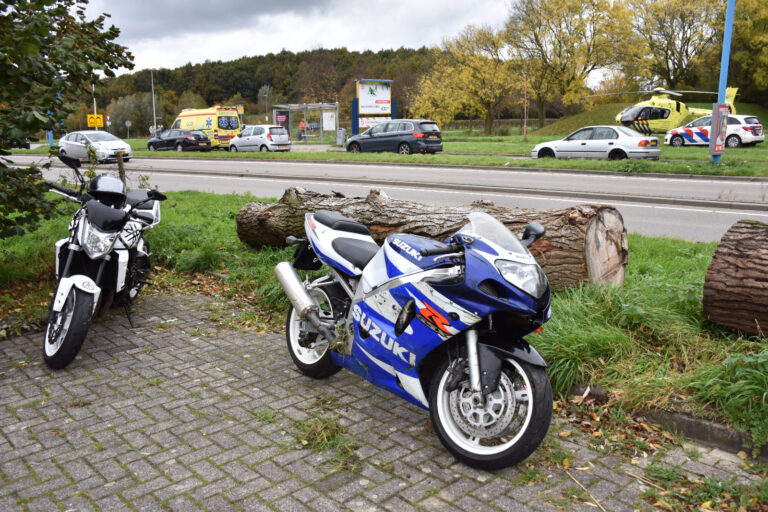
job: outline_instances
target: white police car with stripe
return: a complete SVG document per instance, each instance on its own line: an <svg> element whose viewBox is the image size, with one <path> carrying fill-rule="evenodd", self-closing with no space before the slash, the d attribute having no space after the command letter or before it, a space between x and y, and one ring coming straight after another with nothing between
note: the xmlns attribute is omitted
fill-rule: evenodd
<svg viewBox="0 0 768 512"><path fill-rule="evenodd" d="M728 120L726 140L726 146L733 148L743 145L754 145L765 140L764 129L756 115L730 115ZM709 145L711 116L705 116L691 122L684 126L668 131L665 137L665 144L677 147L687 145Z"/></svg>

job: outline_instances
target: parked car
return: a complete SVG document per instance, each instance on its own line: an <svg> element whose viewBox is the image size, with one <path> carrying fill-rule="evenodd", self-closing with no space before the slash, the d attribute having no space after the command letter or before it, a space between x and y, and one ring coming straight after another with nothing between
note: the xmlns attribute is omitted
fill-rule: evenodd
<svg viewBox="0 0 768 512"><path fill-rule="evenodd" d="M147 143L147 147L149 151L158 150L195 151L210 151L212 148L209 137L203 131L194 130L168 129L164 131L158 136L149 139Z"/></svg>
<svg viewBox="0 0 768 512"><path fill-rule="evenodd" d="M127 162L133 155L132 150L129 144L117 137L105 131L74 131L60 138L59 143L59 154L85 161L89 161L88 148L92 147L99 162L116 161L117 157L117 152L123 151L123 160Z"/></svg>
<svg viewBox="0 0 768 512"><path fill-rule="evenodd" d="M436 153L442 151L442 135L437 125L434 121L422 119L398 119L375 125L361 134L355 135L348 139L346 146L347 152L376 152L391 151L403 154L410 154L415 152L426 153Z"/></svg>
<svg viewBox="0 0 768 512"><path fill-rule="evenodd" d="M531 158L544 158L548 157L563 158L591 158L615 160L631 158L658 160L661 152L658 138L644 135L624 126L588 126L574 132L563 139L539 144L534 147L531 152Z"/></svg>
<svg viewBox="0 0 768 512"><path fill-rule="evenodd" d="M283 126L277 125L254 125L247 127L234 138L230 140L229 149L231 152L246 151L291 151L291 140L287 131Z"/></svg>
<svg viewBox="0 0 768 512"><path fill-rule="evenodd" d="M735 148L744 145L754 145L765 140L764 128L757 117L753 115L741 115L731 114L728 118L725 143L727 147ZM699 118L681 127L676 128L667 132L664 140L666 144L677 147L688 145L708 145L711 121L711 115Z"/></svg>

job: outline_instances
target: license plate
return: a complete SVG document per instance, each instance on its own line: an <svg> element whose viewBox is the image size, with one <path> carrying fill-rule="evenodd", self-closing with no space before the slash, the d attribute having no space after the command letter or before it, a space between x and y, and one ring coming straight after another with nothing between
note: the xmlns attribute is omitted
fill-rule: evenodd
<svg viewBox="0 0 768 512"><path fill-rule="evenodd" d="M207 146L209 144L206 142L200 142L199 145L203 146Z"/></svg>
<svg viewBox="0 0 768 512"><path fill-rule="evenodd" d="M438 139L438 136L432 135L433 136L429 136L429 139Z"/></svg>
<svg viewBox="0 0 768 512"><path fill-rule="evenodd" d="M281 149L285 149L288 147L285 145L279 145L278 148Z"/></svg>

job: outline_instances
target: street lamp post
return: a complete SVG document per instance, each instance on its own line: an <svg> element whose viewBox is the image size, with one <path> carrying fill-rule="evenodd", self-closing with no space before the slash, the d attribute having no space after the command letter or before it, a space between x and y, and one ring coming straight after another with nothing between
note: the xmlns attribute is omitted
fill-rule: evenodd
<svg viewBox="0 0 768 512"><path fill-rule="evenodd" d="M156 135L157 131L157 127L156 122L157 118L156 113L155 98L154 89L153 74L153 70L150 70L151 78L151 89L152 97L153 119L153 130Z"/></svg>
<svg viewBox="0 0 768 512"><path fill-rule="evenodd" d="M527 129L528 107L527 93L528 77L528 73L524 70L524 100L523 113L524 117L523 134L523 141L527 142Z"/></svg>
<svg viewBox="0 0 768 512"><path fill-rule="evenodd" d="M732 30L735 6L735 0L727 0L726 14L721 59L721 63L718 94L718 104L725 103L725 94L727 86L728 71L730 54ZM712 154L712 162L720 162L721 158L721 154ZM715 112L713 111L712 119L715 120ZM725 137L725 132L722 137Z"/></svg>

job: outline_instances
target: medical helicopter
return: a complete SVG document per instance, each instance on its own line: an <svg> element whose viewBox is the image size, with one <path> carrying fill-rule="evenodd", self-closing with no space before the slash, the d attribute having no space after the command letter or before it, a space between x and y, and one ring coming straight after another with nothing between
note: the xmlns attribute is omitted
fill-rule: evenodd
<svg viewBox="0 0 768 512"><path fill-rule="evenodd" d="M636 104L621 111L616 117L616 122L647 135L654 133L663 133L680 126L692 119L698 118L712 113L711 109L688 107L682 102L670 96L680 97L685 93L708 94L716 94L718 92L670 90L659 87L649 91L636 91L637 94L643 94L652 93L651 99ZM725 102L730 107L732 115L737 113L733 104L738 88L730 87L726 89ZM614 93L617 95L633 93Z"/></svg>

